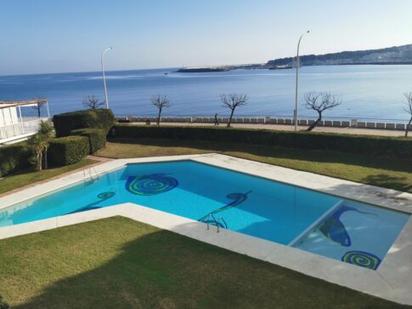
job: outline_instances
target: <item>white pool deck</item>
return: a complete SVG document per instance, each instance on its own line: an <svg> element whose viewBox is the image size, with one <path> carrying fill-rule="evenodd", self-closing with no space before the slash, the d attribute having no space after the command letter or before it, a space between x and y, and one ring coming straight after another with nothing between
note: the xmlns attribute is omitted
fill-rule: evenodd
<svg viewBox="0 0 412 309"><path fill-rule="evenodd" d="M360 267L284 245L224 229L217 233L215 227L206 228L206 224L142 206L131 203L125 203L120 205L66 215L34 222L0 228L0 239L12 237L115 216L122 216L167 230L239 253L278 265L349 288L400 303L412 305L412 216L408 221L386 256L376 271ZM206 154L202 155L192 155L144 158L113 160L94 167L87 172L81 171L48 182L35 185L29 188L0 198L0 209L22 202L83 181L91 176L96 177L101 174L120 168L129 163L137 163L182 160L191 160L226 168L306 188L315 190L412 214L412 194L352 182L329 177L217 154Z"/></svg>

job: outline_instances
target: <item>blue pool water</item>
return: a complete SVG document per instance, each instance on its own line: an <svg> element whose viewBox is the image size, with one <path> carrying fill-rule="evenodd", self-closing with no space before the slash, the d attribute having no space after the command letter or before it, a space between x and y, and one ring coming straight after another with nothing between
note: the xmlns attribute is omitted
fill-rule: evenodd
<svg viewBox="0 0 412 309"><path fill-rule="evenodd" d="M132 164L121 169L104 175L95 180L82 183L48 195L13 206L0 211L0 226L13 225L128 202L134 203L206 223L223 228L291 246L322 255L367 267L376 269L410 216L403 213L345 200L338 197L216 167L190 161L175 161L175 162Z"/></svg>

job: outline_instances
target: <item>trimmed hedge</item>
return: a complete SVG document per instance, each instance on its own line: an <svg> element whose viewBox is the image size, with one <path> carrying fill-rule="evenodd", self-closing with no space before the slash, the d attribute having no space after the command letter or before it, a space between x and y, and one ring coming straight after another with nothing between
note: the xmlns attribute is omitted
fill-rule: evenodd
<svg viewBox="0 0 412 309"><path fill-rule="evenodd" d="M26 169L30 168L32 167L31 158L33 153L30 147L25 143L16 144L5 146L0 147L0 177Z"/></svg>
<svg viewBox="0 0 412 309"><path fill-rule="evenodd" d="M48 152L48 158L50 165L55 166L63 166L73 164L80 161L84 158L90 153L89 142L88 138L84 136L68 136L66 137L56 138L51 141Z"/></svg>
<svg viewBox="0 0 412 309"><path fill-rule="evenodd" d="M118 124L111 131L111 136L125 138L157 138L181 140L199 140L226 143L237 143L279 146L293 148L326 150L362 154L386 156L393 158L411 158L412 154L412 139L408 139L401 137L388 137L325 133L303 132L291 132L267 130L258 130L227 128L195 127L173 127L135 126Z"/></svg>
<svg viewBox="0 0 412 309"><path fill-rule="evenodd" d="M10 307L3 299L3 298L0 294L0 309L9 309Z"/></svg>
<svg viewBox="0 0 412 309"><path fill-rule="evenodd" d="M87 129L82 129L72 130L71 135L85 136L87 137L89 142L90 154L94 153L105 146L106 142L106 134L107 134L105 130L101 129L85 128Z"/></svg>
<svg viewBox="0 0 412 309"><path fill-rule="evenodd" d="M92 109L90 110L85 110L73 112L58 114L53 117L53 122L57 137L69 136L73 130L87 128L96 128L105 130L107 135L108 130L113 126L115 118L111 110L109 109Z"/></svg>

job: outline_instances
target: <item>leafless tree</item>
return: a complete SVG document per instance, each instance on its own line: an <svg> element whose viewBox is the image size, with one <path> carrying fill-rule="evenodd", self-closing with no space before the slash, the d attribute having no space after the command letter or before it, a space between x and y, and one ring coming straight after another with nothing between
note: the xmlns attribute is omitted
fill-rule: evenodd
<svg viewBox="0 0 412 309"><path fill-rule="evenodd" d="M318 93L314 92L310 92L305 94L304 98L306 103L306 108L316 111L318 113L318 117L316 121L308 127L307 131L313 130L319 123L322 119L322 113L326 110L334 108L343 103L335 96L330 93L326 92L322 92Z"/></svg>
<svg viewBox="0 0 412 309"><path fill-rule="evenodd" d="M48 101L44 98L39 98L37 99L36 100L36 106L35 104L32 108L35 110L36 110L38 118L42 117L41 116L41 107L45 105L47 102Z"/></svg>
<svg viewBox="0 0 412 309"><path fill-rule="evenodd" d="M405 130L405 137L408 137L408 134L411 127L412 121L412 92L408 92L410 93L405 93L404 95L407 101L406 106L404 109L409 115L410 118Z"/></svg>
<svg viewBox="0 0 412 309"><path fill-rule="evenodd" d="M104 106L104 102L99 100L96 96L92 95L93 96L87 96L87 97L83 99L83 104L86 108L91 109L97 109L103 106Z"/></svg>
<svg viewBox="0 0 412 309"><path fill-rule="evenodd" d="M248 98L246 94L231 94L225 95L227 94L223 94L220 96L223 107L230 109L230 116L226 127L230 127L235 110L237 107L246 105L247 103Z"/></svg>
<svg viewBox="0 0 412 309"><path fill-rule="evenodd" d="M157 126L160 126L161 115L164 108L168 108L172 105L167 97L168 96L163 96L157 95L158 96L153 96L151 99L151 103L158 109L157 124Z"/></svg>

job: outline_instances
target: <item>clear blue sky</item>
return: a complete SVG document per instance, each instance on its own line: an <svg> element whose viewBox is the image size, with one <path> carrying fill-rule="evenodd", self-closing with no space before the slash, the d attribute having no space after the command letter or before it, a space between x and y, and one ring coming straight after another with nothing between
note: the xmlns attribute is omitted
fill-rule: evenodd
<svg viewBox="0 0 412 309"><path fill-rule="evenodd" d="M412 43L412 0L310 0L154 0L0 0L0 75L27 73L93 71L99 69L99 57L101 50L108 46L113 46L113 51L107 55L107 70L227 64L257 63L294 54L297 36L308 27L313 33L306 38L302 47L304 53L316 53L385 47Z"/></svg>

